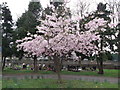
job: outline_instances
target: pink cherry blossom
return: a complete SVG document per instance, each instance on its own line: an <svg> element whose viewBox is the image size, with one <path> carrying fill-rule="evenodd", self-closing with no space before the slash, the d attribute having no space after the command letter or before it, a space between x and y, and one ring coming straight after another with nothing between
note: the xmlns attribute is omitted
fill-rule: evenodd
<svg viewBox="0 0 120 90"><path fill-rule="evenodd" d="M32 35L29 37L25 37L25 38L21 40L17 40L16 43L18 43L17 47L20 51L21 49L25 52L31 55L35 55L39 57L39 56L44 55L52 56L56 54L60 56L67 55L67 53L74 51L77 51L86 55L88 55L91 53L93 53L99 51L99 48L95 46L95 44L91 42L98 40L96 41L100 41L100 36L96 32L99 29L97 28L103 27L105 26L107 22L103 19L95 18L95 19L91 21L86 24L85 25L86 29L88 29L87 31L81 32L80 33L80 29L76 23L77 22L79 22L79 18L77 21L72 20L71 18L67 16L68 17L58 17L56 11L55 11L56 12L51 15L53 16L47 15L45 20L40 19L39 21L41 21L41 25L36 27L39 30L35 33L39 33L43 32L45 34L40 36L39 34ZM76 25L77 29L77 30L74 28ZM95 31L95 32L91 32L94 31ZM32 38L33 37L35 38Z"/></svg>

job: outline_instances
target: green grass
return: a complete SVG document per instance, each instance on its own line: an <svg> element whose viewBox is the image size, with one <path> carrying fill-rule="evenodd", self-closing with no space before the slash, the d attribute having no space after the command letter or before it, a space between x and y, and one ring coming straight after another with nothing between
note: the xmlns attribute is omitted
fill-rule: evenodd
<svg viewBox="0 0 120 90"><path fill-rule="evenodd" d="M68 74L77 75L81 75L94 76L99 76L112 77L118 77L118 70L114 70L106 69L105 68L104 73L103 75L98 74L96 70L96 72L94 71L95 72L91 71L86 71L76 72L66 71L62 71L62 74ZM120 71L120 70L119 69L119 71Z"/></svg>
<svg viewBox="0 0 120 90"><path fill-rule="evenodd" d="M94 76L99 76L112 77L118 77L118 73L120 70L108 69L104 69L104 74L103 75L97 74L98 69L97 71L82 71L78 72L66 71L61 71L61 74L70 75L81 75ZM31 70L12 70L8 69L4 71L3 70L3 74L26 74L35 73ZM53 74L56 72L50 71L39 71L36 73L41 74Z"/></svg>
<svg viewBox="0 0 120 90"><path fill-rule="evenodd" d="M1 90L2 86L2 80L0 80L0 90Z"/></svg>
<svg viewBox="0 0 120 90"><path fill-rule="evenodd" d="M106 82L101 83L99 82L92 82L88 81L90 82L78 80L63 80L63 83L62 84L58 84L57 81L58 80L50 79L27 79L19 80L15 79L11 79L9 80L3 80L3 82L2 87L5 88L118 88L118 84L113 84Z"/></svg>

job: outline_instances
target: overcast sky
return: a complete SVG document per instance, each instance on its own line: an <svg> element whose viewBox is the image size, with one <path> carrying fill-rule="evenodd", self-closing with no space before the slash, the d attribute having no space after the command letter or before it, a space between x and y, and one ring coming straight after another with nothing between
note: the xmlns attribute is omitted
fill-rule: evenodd
<svg viewBox="0 0 120 90"><path fill-rule="evenodd" d="M31 0L0 0L0 4L2 4L2 2L7 2L8 7L9 6L11 13L13 17L13 21L14 19L16 21L18 17L19 17L23 14L22 13L26 12L24 11L28 9L28 5ZM90 4L90 9L91 11L96 9L97 5L99 2L103 2L105 0L88 0L86 1L90 2L91 6ZM41 3L43 7L47 7L48 3L49 5L49 0L39 0ZM75 7L75 2L78 0L69 0L71 1L69 5L67 6L71 6L69 7L73 10Z"/></svg>

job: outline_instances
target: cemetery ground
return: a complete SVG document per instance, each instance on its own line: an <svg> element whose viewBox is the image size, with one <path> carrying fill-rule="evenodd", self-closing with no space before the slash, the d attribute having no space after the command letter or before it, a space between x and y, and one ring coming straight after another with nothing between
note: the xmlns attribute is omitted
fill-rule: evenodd
<svg viewBox="0 0 120 90"><path fill-rule="evenodd" d="M0 90L2 89L2 79L0 75Z"/></svg>
<svg viewBox="0 0 120 90"><path fill-rule="evenodd" d="M118 77L118 72L120 72L120 70L114 69L104 69L104 74L103 75L97 74L98 70L94 71L81 71L77 72L69 71L61 71L61 74L65 75L63 74L68 75L79 75L92 76L97 76L110 77ZM2 74L4 75L15 74L13 75L18 74L35 74L35 72L31 70L17 70L7 69L3 71ZM42 70L38 70L40 71L36 72L36 74L54 74L56 73L52 71Z"/></svg>
<svg viewBox="0 0 120 90"><path fill-rule="evenodd" d="M10 77L12 78L7 79L3 78L2 87L3 88L118 88L118 83L114 83L114 78L115 79L117 79L118 75L118 73L120 70L108 69L104 69L105 73L102 75L97 74L97 71L99 70L93 71L82 71L78 72L66 71L61 71L62 78L63 82L62 84L58 84L57 81L57 77L53 76L55 75L55 72L51 71L47 71L45 70L39 71L36 73L35 73L31 70L17 70L5 69L7 70L3 71L3 76L12 76ZM48 78L35 77L37 78L29 78L30 75L34 76L37 75L46 77ZM111 79L112 77L113 81L113 82L108 82L106 78ZM91 79L91 80L83 80L83 78L86 78L87 76L87 79ZM21 79L20 77L22 76L26 76L25 77ZM12 77L13 76L19 77L19 79L17 78ZM103 80L101 83L102 78ZM99 79L99 80L97 79L98 77ZM94 80L92 80L93 79L94 77ZM72 78L73 76L73 80ZM80 77L82 78L79 78Z"/></svg>
<svg viewBox="0 0 120 90"><path fill-rule="evenodd" d="M12 79L8 80L3 80L2 84L2 88L118 88L118 84L106 82L107 81L100 83L102 82L96 81L92 81L91 83L91 81L75 80L63 80L63 83L59 84L58 85L57 80L53 79L23 79L19 80L15 79Z"/></svg>

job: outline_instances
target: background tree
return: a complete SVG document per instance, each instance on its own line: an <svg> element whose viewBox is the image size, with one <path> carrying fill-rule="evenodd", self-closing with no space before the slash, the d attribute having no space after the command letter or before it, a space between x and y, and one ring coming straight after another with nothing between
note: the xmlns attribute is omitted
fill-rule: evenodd
<svg viewBox="0 0 120 90"><path fill-rule="evenodd" d="M116 45L118 48L118 59L120 62L120 1L119 0L117 4L116 8L117 6L118 18L118 22L117 29L118 33L117 40L118 44Z"/></svg>
<svg viewBox="0 0 120 90"><path fill-rule="evenodd" d="M10 44L11 43L13 38L12 35L13 31L12 26L13 26L11 13L8 7L6 2L2 4L2 58L3 62L2 69L3 70L5 65L6 57L12 57L13 52L12 54L11 50L12 52L12 48Z"/></svg>
<svg viewBox="0 0 120 90"><path fill-rule="evenodd" d="M116 33L116 29L115 28L117 24L113 21L115 20L110 18L112 17L110 17L112 13L113 12L107 9L107 4L99 3L97 9L96 13L95 11L95 16L101 18L102 18L107 21L109 22L107 23L105 29L104 27L104 32L99 32L99 33L101 37L101 41L100 46L101 50L100 55L98 59L99 72L97 73L102 74L104 73L103 68L104 54L107 54L108 51L110 55L111 54L115 52L115 47L114 46L116 42L113 37L114 37L114 36Z"/></svg>
<svg viewBox="0 0 120 90"><path fill-rule="evenodd" d="M114 42L115 42L112 36L117 32L114 30L114 25L112 28L112 26L110 15L111 13L108 9L107 11L106 4L100 3L99 3L97 7L97 10L92 13L91 13L87 16L85 18L81 19L79 23L79 27L81 28L80 32L82 31L86 31L85 27L85 23L87 23L95 19L96 18L101 18L107 21L106 25L102 31L99 29L98 30L99 34L101 37L101 43L97 43L97 40L96 43L97 44L100 49L101 47L101 53L100 51L98 56L99 58L97 60L99 71L98 73L101 74L105 73L103 71L103 62L104 58L102 58L102 56L106 56L106 55L110 58L111 51L112 52L114 52L114 49L113 45L114 47ZM109 45L109 49L108 47Z"/></svg>
<svg viewBox="0 0 120 90"><path fill-rule="evenodd" d="M99 32L99 33L101 37L100 47L101 51L99 54L98 60L97 58L99 72L97 73L102 74L104 73L103 68L104 54L104 49L108 44L105 42L106 40L109 41L107 40L111 41L107 38L105 37L108 36L110 37L111 36L110 29L109 27L105 27L107 28L103 28L107 30L104 32ZM108 21L110 24L110 17L109 19L110 11L107 11L106 8L106 4L100 3L99 2L95 16L100 18L104 18L104 20Z"/></svg>
<svg viewBox="0 0 120 90"><path fill-rule="evenodd" d="M41 2L33 2L31 1L28 6L28 11L25 12L25 14L24 12L20 18L19 17L16 24L17 26L17 30L15 31L19 33L17 35L18 39L24 38L27 34L28 32L34 34L35 34L36 30L37 30L36 27L36 26L40 24L40 21L39 23L37 19L39 18L39 17L41 13L42 7L40 3Z"/></svg>
<svg viewBox="0 0 120 90"><path fill-rule="evenodd" d="M26 37L28 32L32 34L35 34L37 29L36 30L36 26L40 24L40 22L36 19L40 18L41 14L42 7L40 2L35 2L31 1L28 6L28 10L24 12L20 18L19 17L16 23L17 27L14 33L14 47L13 45L14 55L18 57L20 58L18 59L22 59L23 55L24 57L24 52L22 50L18 51L17 50L15 41L19 39L21 39L25 37ZM34 67L36 67L36 59L37 58L31 57L34 58ZM33 70L37 71L37 67L36 69Z"/></svg>
<svg viewBox="0 0 120 90"><path fill-rule="evenodd" d="M75 5L75 9L73 13L79 17L83 17L88 13L90 4L88 1L84 0L77 0L76 4Z"/></svg>
<svg viewBox="0 0 120 90"><path fill-rule="evenodd" d="M0 38L1 36L0 41L0 46L2 46L2 25L0 23ZM0 21L2 21L2 5L0 3Z"/></svg>
<svg viewBox="0 0 120 90"><path fill-rule="evenodd" d="M115 51L118 52L118 60L120 60L120 45L119 41L120 43L119 37L120 39L120 1L118 0L105 0L109 7L109 8L113 15L111 15L112 22L116 24L117 24L117 26L113 28L116 33L114 35L115 38L114 41L115 46L117 47Z"/></svg>

